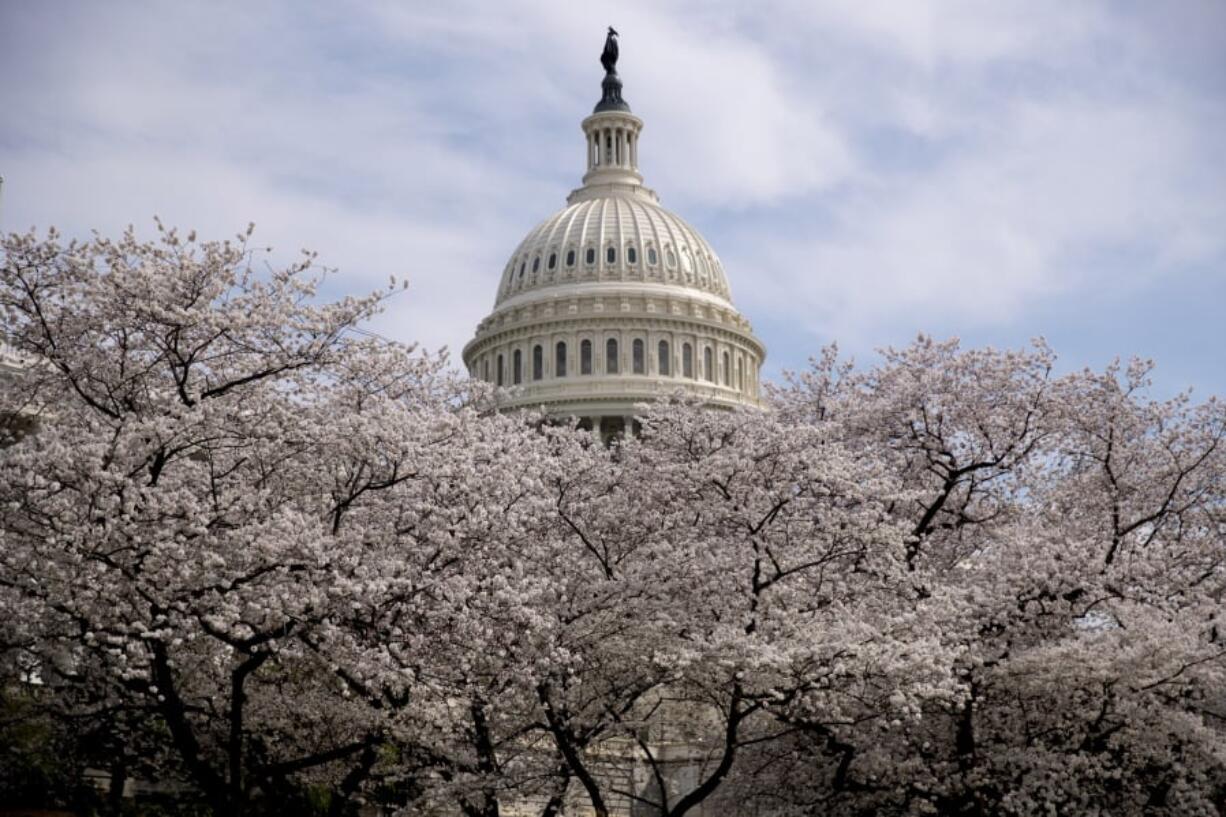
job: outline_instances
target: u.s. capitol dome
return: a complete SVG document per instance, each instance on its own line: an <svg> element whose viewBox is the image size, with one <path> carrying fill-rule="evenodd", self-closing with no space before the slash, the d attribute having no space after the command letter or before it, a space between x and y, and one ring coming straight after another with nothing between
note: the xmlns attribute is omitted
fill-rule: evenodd
<svg viewBox="0 0 1226 817"><path fill-rule="evenodd" d="M581 187L571 192L565 206L532 229L511 255L501 275L492 312L479 323L474 338L462 351L470 375L510 389L507 407L544 407L553 414L579 417L608 434L626 427L636 405L681 391L716 407L759 406L759 372L766 350L732 302L728 278L716 251L690 224L660 205L656 192L644 186L639 169L639 137L643 124L624 101L615 70L609 70L602 84L603 94L592 115L582 121L587 161Z"/></svg>

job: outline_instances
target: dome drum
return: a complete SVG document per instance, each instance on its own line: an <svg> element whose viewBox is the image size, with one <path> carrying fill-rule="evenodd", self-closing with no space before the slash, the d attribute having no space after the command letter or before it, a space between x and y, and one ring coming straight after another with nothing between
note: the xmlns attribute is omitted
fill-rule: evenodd
<svg viewBox="0 0 1226 817"><path fill-rule="evenodd" d="M463 350L472 376L509 389L507 407L544 405L556 413L570 413L582 402L587 417L594 411L590 401L605 402L620 395L609 414L628 415L627 405L669 396L680 390L716 406L757 405L759 374L764 349L745 327L685 316L615 313L602 316L590 314L572 316L540 317L489 328Z"/></svg>

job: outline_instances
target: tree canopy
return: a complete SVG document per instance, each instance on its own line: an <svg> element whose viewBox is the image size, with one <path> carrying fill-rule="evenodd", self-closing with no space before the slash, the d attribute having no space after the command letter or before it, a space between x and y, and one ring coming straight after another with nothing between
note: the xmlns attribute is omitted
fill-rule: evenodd
<svg viewBox="0 0 1226 817"><path fill-rule="evenodd" d="M260 268L248 238L204 242L160 226L156 241L12 234L3 239L0 297L5 342L30 364L0 388L0 737L68 764L57 785L38 763L4 763L0 789L27 799L79 800L83 768L102 769L112 789L100 807L118 813L125 780L163 781L172 800L215 815L354 812L361 802L416 813L558 815L564 808L641 815L1216 815L1226 813L1226 442L1226 408L1219 400L1151 399L1143 361L1057 376L1051 349L973 350L923 337L860 368L828 349L771 393L768 411L715 412L679 399L643 407L640 433L609 446L555 417L497 412L499 394L449 371L445 359L358 332L394 289L326 303L313 255L283 269Z"/></svg>

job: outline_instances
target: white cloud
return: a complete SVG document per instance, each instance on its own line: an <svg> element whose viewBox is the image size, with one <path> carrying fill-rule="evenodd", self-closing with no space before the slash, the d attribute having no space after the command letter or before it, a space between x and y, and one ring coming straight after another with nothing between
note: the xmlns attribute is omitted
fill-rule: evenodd
<svg viewBox="0 0 1226 817"><path fill-rule="evenodd" d="M707 20L692 8L628 1L613 11L603 6L537 2L517 4L460 4L451 15L400 5L380 6L390 35L421 47L436 48L440 37L447 38L448 48L474 56L477 64L498 69L478 77L487 108L512 119L517 107L545 103L575 118L585 115L599 98L600 69L596 60L611 12L623 40L620 72L631 107L647 121L641 158L648 182L661 188L671 199L737 207L772 202L826 188L850 173L850 151L819 105L794 95L795 78L760 43L721 26L719 13ZM577 178L582 150L577 130L568 131Z"/></svg>
<svg viewBox="0 0 1226 817"><path fill-rule="evenodd" d="M871 337L883 324L928 315L965 326L1022 321L1039 298L1083 297L1104 286L1145 288L1156 278L1223 261L1226 175L1214 140L1226 127L1222 82L1211 68L1223 66L1222 11L1189 3L1169 12L1053 2L939 3L773 0L761 4L625 2L613 7L533 0L525 3L303 7L295 4L198 6L81 5L54 16L33 5L7 15L0 68L25 80L0 87L6 126L0 137L0 172L8 177L3 227L55 223L76 233L146 223L153 213L211 235L227 235L255 219L258 238L288 252L308 244L342 272L335 285L361 290L406 273L415 285L380 322L380 332L458 350L490 303L501 266L524 232L558 206L583 169L578 121L598 98L603 27L611 22L621 30L625 95L645 121L642 167L667 204L704 228L727 262L739 301L759 324L806 325L823 335Z"/></svg>
<svg viewBox="0 0 1226 817"><path fill-rule="evenodd" d="M1001 120L990 136L925 172L882 177L833 204L834 226L810 238L798 238L794 232L772 235L763 242L769 249L764 265L775 287L751 293L754 308L778 314L805 315L811 326L829 335L861 334L894 320L956 322L971 327L1018 320L1031 301L1058 293L1083 293L1140 283L1183 266L1220 259L1226 251L1226 200L1213 180L1189 178L1209 147L1173 112L1159 108L1102 107L1071 102L1025 103L999 110ZM746 245L742 262L752 263L753 250ZM1104 266L1098 255L1110 256L1112 263Z"/></svg>

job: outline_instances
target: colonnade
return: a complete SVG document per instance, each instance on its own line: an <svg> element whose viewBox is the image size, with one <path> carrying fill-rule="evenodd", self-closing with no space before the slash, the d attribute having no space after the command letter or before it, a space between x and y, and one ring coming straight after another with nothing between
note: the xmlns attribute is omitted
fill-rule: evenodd
<svg viewBox="0 0 1226 817"><path fill-rule="evenodd" d="M609 126L591 129L587 134L588 156L587 169L591 170L608 167L614 167L632 170L637 170L638 130L624 127Z"/></svg>
<svg viewBox="0 0 1226 817"><path fill-rule="evenodd" d="M622 376L664 378L710 384L757 398L758 362L753 352L736 343L683 333L642 331L581 332L553 333L525 340L508 342L489 347L473 361L471 376L505 387L528 386L564 381L578 384L582 378Z"/></svg>

